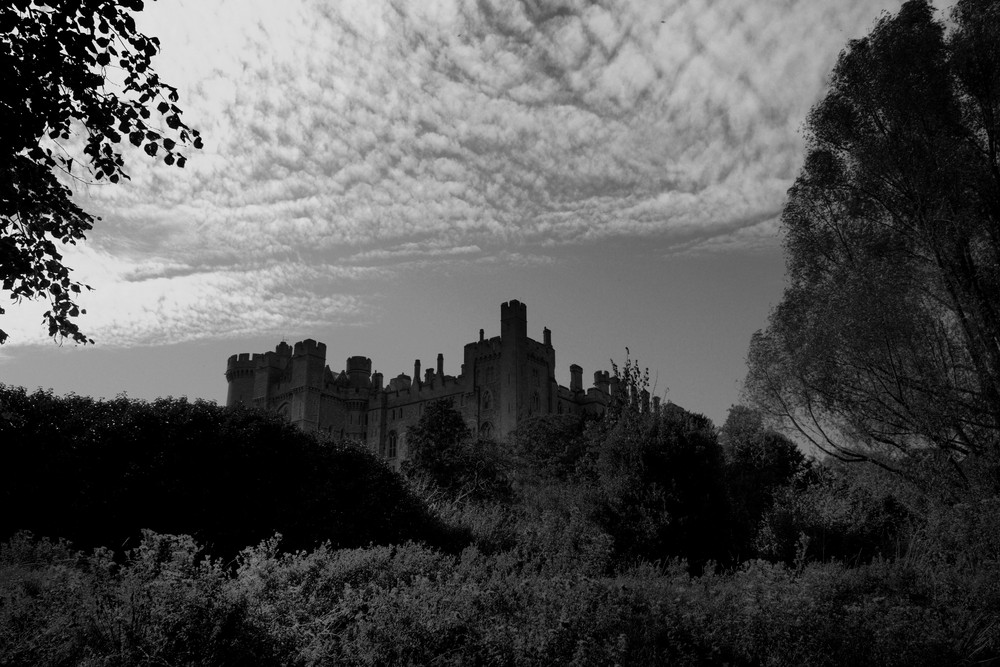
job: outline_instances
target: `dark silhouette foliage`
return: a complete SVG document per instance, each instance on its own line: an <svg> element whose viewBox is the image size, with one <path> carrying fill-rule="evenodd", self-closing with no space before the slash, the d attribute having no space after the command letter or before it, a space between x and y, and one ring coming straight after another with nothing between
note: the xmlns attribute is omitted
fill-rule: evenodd
<svg viewBox="0 0 1000 667"><path fill-rule="evenodd" d="M17 0L0 4L0 80L4 82L5 97L0 106L0 287L13 299L47 299L51 305L43 320L51 337L67 337L78 343L91 342L75 322L84 311L75 303L76 295L89 287L72 279L58 246L82 241L96 219L73 202L67 180L85 177L116 183L127 176L121 147L126 141L153 157L162 156L164 164L184 167L186 160L180 146L203 147L199 133L181 120L177 89L160 80L150 63L159 50L159 39L138 33L132 13L143 9L143 0L81 0L43 3ZM82 156L66 148L74 136L84 143ZM8 335L0 328L0 345Z"/></svg>
<svg viewBox="0 0 1000 667"><path fill-rule="evenodd" d="M418 422L406 432L407 459L403 465L404 472L410 477L423 479L442 489L459 496L477 499L500 499L510 493L506 457L497 443L491 440L474 438L461 413L455 409L451 399L440 399L427 404Z"/></svg>
<svg viewBox="0 0 1000 667"><path fill-rule="evenodd" d="M522 421L509 437L510 445L513 452L524 466L544 477L552 477L563 479L572 477L581 461L587 455L587 441L586 434L587 420L581 416L567 414L537 416Z"/></svg>
<svg viewBox="0 0 1000 667"><path fill-rule="evenodd" d="M760 412L744 406L732 406L718 436L724 456L725 482L730 513L731 539L730 547L733 559L738 562L755 556L754 542L761 520L773 504L775 494L784 489L806 464L804 455L787 437L765 427Z"/></svg>
<svg viewBox="0 0 1000 667"><path fill-rule="evenodd" d="M833 460L802 471L791 483L775 490L771 506L765 510L756 539L756 547L761 557L789 564L797 562L838 560L852 565L871 562L876 557L891 557L904 550L900 542L915 519L913 513L897 496L892 488L868 483L857 477L852 470Z"/></svg>
<svg viewBox="0 0 1000 667"><path fill-rule="evenodd" d="M696 572L709 560L725 560L728 514L726 492L723 483L723 456L710 419L668 402L657 412L649 410L644 399L649 374L641 371L635 361L627 360L624 366L613 365L619 388L603 418L588 431L591 441L593 470L601 495L598 524L614 538L615 550L622 558L656 560L670 558L686 559Z"/></svg>
<svg viewBox="0 0 1000 667"><path fill-rule="evenodd" d="M109 401L0 387L0 460L5 477L0 496L5 510L0 517L0 534L8 536L18 529L69 539L79 547L106 546L121 550L135 545L141 529L194 536L218 554L232 554L279 531L287 549L307 548L327 539L339 547L420 539L441 543L445 536L392 471L362 448L321 443L278 417L242 407L227 409L208 402L169 398L146 402L121 397Z"/></svg>

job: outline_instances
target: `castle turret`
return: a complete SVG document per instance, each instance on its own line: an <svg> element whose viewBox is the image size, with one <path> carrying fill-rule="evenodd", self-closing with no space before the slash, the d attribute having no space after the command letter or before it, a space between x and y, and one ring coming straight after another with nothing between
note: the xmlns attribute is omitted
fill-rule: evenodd
<svg viewBox="0 0 1000 667"><path fill-rule="evenodd" d="M443 378L444 376L443 365L444 367L444 358L443 353L438 353L437 358L437 366L436 373L438 378Z"/></svg>
<svg viewBox="0 0 1000 667"><path fill-rule="evenodd" d="M414 363L414 369L413 382L418 385L420 382L421 363L419 359L416 359Z"/></svg>
<svg viewBox="0 0 1000 667"><path fill-rule="evenodd" d="M323 385L326 345L310 339L295 344L291 359L291 389L293 393L291 404L290 416L292 423L307 431L316 431L319 424L319 398Z"/></svg>
<svg viewBox="0 0 1000 667"><path fill-rule="evenodd" d="M605 394L610 394L610 377L608 371L597 371L594 375L594 386L599 390Z"/></svg>
<svg viewBox="0 0 1000 667"><path fill-rule="evenodd" d="M347 359L346 364L346 370L348 378L348 386L352 388L367 388L371 387L371 372L372 364L371 359L361 356L352 356Z"/></svg>
<svg viewBox="0 0 1000 667"><path fill-rule="evenodd" d="M526 305L516 300L501 304L501 337L505 340L523 340L527 338L527 328Z"/></svg>
<svg viewBox="0 0 1000 667"><path fill-rule="evenodd" d="M313 386L317 388L321 386L325 364L326 344L318 343L312 339L309 339L295 343L292 358L292 387Z"/></svg>
<svg viewBox="0 0 1000 667"><path fill-rule="evenodd" d="M225 375L228 383L227 400L226 404L229 408L240 403L251 404L254 397L254 383L256 363L251 358L250 353L243 353L230 356L227 362L227 369Z"/></svg>
<svg viewBox="0 0 1000 667"><path fill-rule="evenodd" d="M501 357L499 366L500 394L496 399L499 412L499 436L503 436L515 429L522 414L526 414L529 407L528 388L525 383L527 348L527 328L526 305L516 300L501 304Z"/></svg>
<svg viewBox="0 0 1000 667"><path fill-rule="evenodd" d="M583 392L582 378L583 368L576 364L572 364L570 367L571 380L570 387L571 391L576 392Z"/></svg>

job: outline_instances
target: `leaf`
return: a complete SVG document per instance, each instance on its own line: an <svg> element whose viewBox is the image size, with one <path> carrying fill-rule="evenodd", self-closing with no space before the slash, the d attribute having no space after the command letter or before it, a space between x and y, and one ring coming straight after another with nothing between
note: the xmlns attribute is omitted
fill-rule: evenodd
<svg viewBox="0 0 1000 667"><path fill-rule="evenodd" d="M98 65L102 66L107 66L110 62L110 57L107 52L103 52L97 55L97 61Z"/></svg>
<svg viewBox="0 0 1000 667"><path fill-rule="evenodd" d="M167 113L170 109L170 105L166 102L161 101L157 106L157 110L162 114Z"/></svg>
<svg viewBox="0 0 1000 667"><path fill-rule="evenodd" d="M144 146L144 151L151 157L156 155L159 146L155 143L151 142Z"/></svg>

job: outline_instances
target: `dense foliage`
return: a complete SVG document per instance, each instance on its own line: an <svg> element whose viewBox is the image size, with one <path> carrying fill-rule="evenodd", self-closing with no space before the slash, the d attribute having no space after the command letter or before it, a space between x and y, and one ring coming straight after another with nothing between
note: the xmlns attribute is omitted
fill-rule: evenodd
<svg viewBox="0 0 1000 667"><path fill-rule="evenodd" d="M754 402L824 450L846 460L873 459L890 466L907 455L934 447L959 460L995 449L1000 439L1000 207L1000 10L996 2L958 0L946 25L927 0L908 0L896 15L884 15L867 37L850 42L837 63L826 97L812 110L807 123L808 154L782 214L789 285L766 330L753 338L747 387Z"/></svg>
<svg viewBox="0 0 1000 667"><path fill-rule="evenodd" d="M756 555L758 551L755 542L761 521L773 505L776 495L783 495L790 491L789 484L796 476L805 471L807 463L801 451L785 436L765 427L762 413L743 406L733 406L725 423L720 430L719 437L724 457L724 482L728 498L730 560L740 562Z"/></svg>
<svg viewBox="0 0 1000 667"><path fill-rule="evenodd" d="M601 424L597 431L599 435L595 466L600 492L599 522L615 540L616 550L625 557L653 560L668 557L685 558L698 568L708 560L721 560L725 555L726 496L723 484L723 460L714 429L708 419L670 404L659 413L641 412L636 408L624 411L615 419Z"/></svg>
<svg viewBox="0 0 1000 667"><path fill-rule="evenodd" d="M75 539L74 545L18 532L0 547L0 665L41 664L157 665L458 664L707 664L935 665L1000 659L1000 578L995 500L954 505L909 492L904 479L878 470L804 461L751 410L734 407L719 439L707 419L669 404L658 413L643 409L640 391L624 391L606 417L581 427L560 419L531 426L541 440L503 463L513 481L502 496L463 492L462 474L447 492L423 476L413 488L431 503L421 505L396 474L361 450L319 442L271 415L173 399L101 401L4 388L0 413L0 454L13 465L4 491L4 531L18 526ZM453 423L450 406L440 405L426 419L424 434ZM433 452L465 459L476 450L449 449L464 441L451 438ZM571 442L573 470L560 453ZM453 462L431 458L449 472Z"/></svg>
<svg viewBox="0 0 1000 667"><path fill-rule="evenodd" d="M999 545L978 540L980 551L958 564L948 562L940 540L918 540L909 557L852 568L837 564L805 564L796 569L756 561L727 574L706 573L694 579L677 565L636 567L601 577L579 569L580 561L559 561L552 552L517 550L486 556L473 547L454 557L415 544L343 550L322 547L310 552L279 553L273 540L242 552L234 574L202 557L193 540L148 533L120 568L105 551L86 556L64 545L19 535L0 549L0 664L207 665L419 664L484 665L622 664L639 665L901 665L988 664L1000 658L1000 572L986 552ZM952 528L968 539L972 525Z"/></svg>
<svg viewBox="0 0 1000 667"><path fill-rule="evenodd" d="M0 386L0 458L6 479L0 489L0 534L8 536L18 528L72 540L78 547L105 546L116 548L134 545L142 529L193 535L217 554L230 554L280 531L288 548L309 548L327 539L340 546L401 542L410 539L441 540L434 523L393 472L363 449L320 443L277 416L244 408L226 409L207 402L164 398L149 403L121 397L106 402L76 396L62 397Z"/></svg>
<svg viewBox="0 0 1000 667"><path fill-rule="evenodd" d="M71 278L58 244L76 244L94 224L94 217L75 204L65 182L83 177L115 183L127 177L121 146L126 140L153 158L160 154L165 164L184 167L186 160L180 146L203 147L199 133L182 122L177 90L159 79L150 63L159 50L159 40L137 32L133 12L143 9L143 0L55 0L47 2L16 0L0 4L0 77L7 93L0 107L0 286L13 299L47 299L51 304L43 319L51 336L67 337L77 342L91 342L74 321L83 313L74 300L85 286ZM8 336L0 328L0 345Z"/></svg>
<svg viewBox="0 0 1000 667"><path fill-rule="evenodd" d="M406 460L402 466L409 478L424 481L449 493L480 499L495 499L506 496L510 491L506 471L506 459L495 441L474 437L461 414L449 399L440 399L427 404L417 423L406 431Z"/></svg>

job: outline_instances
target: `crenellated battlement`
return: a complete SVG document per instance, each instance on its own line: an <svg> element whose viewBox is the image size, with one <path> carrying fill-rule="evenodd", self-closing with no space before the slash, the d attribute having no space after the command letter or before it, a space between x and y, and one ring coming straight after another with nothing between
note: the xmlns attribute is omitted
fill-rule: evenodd
<svg viewBox="0 0 1000 667"><path fill-rule="evenodd" d="M251 357L251 353L232 354L227 361L227 370L251 369L255 367L255 363Z"/></svg>
<svg viewBox="0 0 1000 667"><path fill-rule="evenodd" d="M305 355L320 356L325 359L326 351L326 345L323 343L319 343L312 339L308 339L296 343L295 342L293 356L301 356Z"/></svg>

